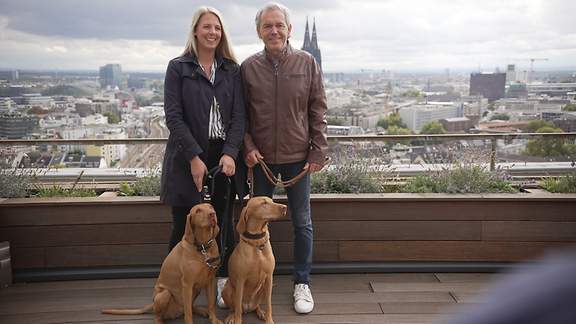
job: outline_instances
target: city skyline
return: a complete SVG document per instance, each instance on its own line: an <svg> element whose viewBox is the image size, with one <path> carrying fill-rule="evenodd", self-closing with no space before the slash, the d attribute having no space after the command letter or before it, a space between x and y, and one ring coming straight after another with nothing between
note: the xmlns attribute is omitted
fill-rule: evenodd
<svg viewBox="0 0 576 324"><path fill-rule="evenodd" d="M302 46L306 17L315 17L319 43L325 72L349 72L390 70L399 71L439 71L446 70L492 71L497 67L503 70L507 64L516 64L518 71L530 69L530 58L548 58L534 63L534 71L566 69L576 69L576 25L571 16L576 8L576 2L565 0L529 0L501 2L496 0L474 1L448 1L394 0L384 1L366 0L353 2L320 0L313 2L297 0L282 2L291 9L293 27L291 41L295 49ZM29 0L16 1L0 0L0 69L87 70L96 70L107 63L120 63L125 71L163 72L168 61L182 52L195 4L179 0L164 3L128 0L119 2L115 1L82 2L82 6L72 6L70 1L58 0L48 2ZM239 61L264 48L255 33L254 14L265 3L248 0L231 4L223 1L205 1L206 5L214 6L221 11Z"/></svg>

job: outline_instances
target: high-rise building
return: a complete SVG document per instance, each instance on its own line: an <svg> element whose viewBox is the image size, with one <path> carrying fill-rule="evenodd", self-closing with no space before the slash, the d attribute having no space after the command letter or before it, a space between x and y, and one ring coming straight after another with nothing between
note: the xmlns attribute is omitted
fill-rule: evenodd
<svg viewBox="0 0 576 324"><path fill-rule="evenodd" d="M484 73L472 73L470 79L470 95L480 95L486 98L490 101L492 101L503 98L505 97L505 93L506 73Z"/></svg>
<svg viewBox="0 0 576 324"><path fill-rule="evenodd" d="M19 71L17 70L3 70L1 71L0 72L0 80L15 81L19 80Z"/></svg>
<svg viewBox="0 0 576 324"><path fill-rule="evenodd" d="M54 99L49 96L44 96L39 93L31 93L27 94L17 97L10 97L18 107L22 109L28 109L34 107L50 108L54 107Z"/></svg>
<svg viewBox="0 0 576 324"><path fill-rule="evenodd" d="M0 97L0 114L6 112L11 112L13 111L15 107L15 103L8 97Z"/></svg>
<svg viewBox="0 0 576 324"><path fill-rule="evenodd" d="M38 130L39 121L37 117L17 112L13 112L9 113L4 113L0 114L0 138L15 139L25 138Z"/></svg>
<svg viewBox="0 0 576 324"><path fill-rule="evenodd" d="M424 125L432 121L438 121L442 119L461 117L463 117L463 105L450 102L430 102L426 104L416 104L411 106L400 108L399 114L403 122L406 124L407 128L414 132L419 132Z"/></svg>
<svg viewBox="0 0 576 324"><path fill-rule="evenodd" d="M107 65L100 67L99 74L101 88L105 88L109 86L109 87L114 88L116 87L120 88L122 79L122 73L120 64L107 64Z"/></svg>
<svg viewBox="0 0 576 324"><path fill-rule="evenodd" d="M320 68L322 71L322 65L321 52L318 46L317 39L317 35L315 23L315 18L313 22L312 37L310 38L308 19L307 18L306 23L304 41L302 48L305 51L309 53L314 57Z"/></svg>
<svg viewBox="0 0 576 324"><path fill-rule="evenodd" d="M515 65L513 64L509 64L508 66L507 64L506 77L506 81L507 83L511 83L516 81L516 74Z"/></svg>

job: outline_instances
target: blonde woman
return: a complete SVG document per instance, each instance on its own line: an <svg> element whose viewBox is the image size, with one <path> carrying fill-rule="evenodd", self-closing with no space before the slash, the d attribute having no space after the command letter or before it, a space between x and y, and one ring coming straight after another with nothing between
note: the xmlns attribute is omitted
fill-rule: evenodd
<svg viewBox="0 0 576 324"><path fill-rule="evenodd" d="M164 101L166 124L170 132L166 148L162 171L161 201L171 206L173 221L172 232L169 246L170 250L181 240L184 233L187 215L191 208L202 201L203 180L207 171L218 165L222 167L223 175L216 178L215 185L211 190L214 194L211 199L216 211L221 235L227 230L228 252L233 250L233 223L231 219L227 221L227 228L222 227L222 219L233 214L223 215L226 205L231 211L234 195L226 201L226 176L232 178L237 173L236 159L242 143L245 130L245 110L240 70L233 53L224 25L221 14L215 9L210 7L199 7L194 14L186 46L182 55L170 61L167 68L165 79ZM227 255L223 255L218 277L227 277ZM218 297L219 306L223 307L223 301ZM243 187L238 185L240 197ZM224 281L220 280L219 286L223 286ZM221 253L226 250L220 247Z"/></svg>

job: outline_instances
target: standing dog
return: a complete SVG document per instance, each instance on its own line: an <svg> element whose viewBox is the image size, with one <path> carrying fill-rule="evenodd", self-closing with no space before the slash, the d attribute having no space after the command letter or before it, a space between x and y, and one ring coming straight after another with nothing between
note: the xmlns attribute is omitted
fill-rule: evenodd
<svg viewBox="0 0 576 324"><path fill-rule="evenodd" d="M248 201L242 212L236 228L240 236L240 240L229 259L229 279L226 283L222 294L226 305L230 306L233 312L226 318L226 323L242 324L242 312L256 311L257 316L268 324L273 324L272 315L272 305L271 300L275 260L269 239L268 222L274 220L278 220L286 215L286 205L274 203L269 197L254 197ZM259 305L264 303L268 306L266 312L261 309Z"/></svg>
<svg viewBox="0 0 576 324"><path fill-rule="evenodd" d="M129 315L148 313L153 311L155 315L155 324L161 324L163 319L173 319L185 315L185 324L193 324L193 312L210 318L212 324L222 324L215 316L215 291L214 287L215 273L220 263L219 251L215 239L219 231L217 224L216 213L211 205L204 203L193 207L187 217L187 222L183 239L176 245L165 259L160 270L160 274L154 287L153 302L141 309L106 309L101 312L106 314ZM208 309L201 307L193 307L193 303L202 288L207 290Z"/></svg>

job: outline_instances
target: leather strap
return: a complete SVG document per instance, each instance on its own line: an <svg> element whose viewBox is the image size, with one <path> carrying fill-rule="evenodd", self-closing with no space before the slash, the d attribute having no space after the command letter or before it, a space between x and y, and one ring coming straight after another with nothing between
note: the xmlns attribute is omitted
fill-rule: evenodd
<svg viewBox="0 0 576 324"><path fill-rule="evenodd" d="M275 176L266 163L262 159L258 158L258 160L267 179L275 186L282 188L286 188L294 185L303 177L308 173L308 167L304 167L296 176L289 180L282 181Z"/></svg>

